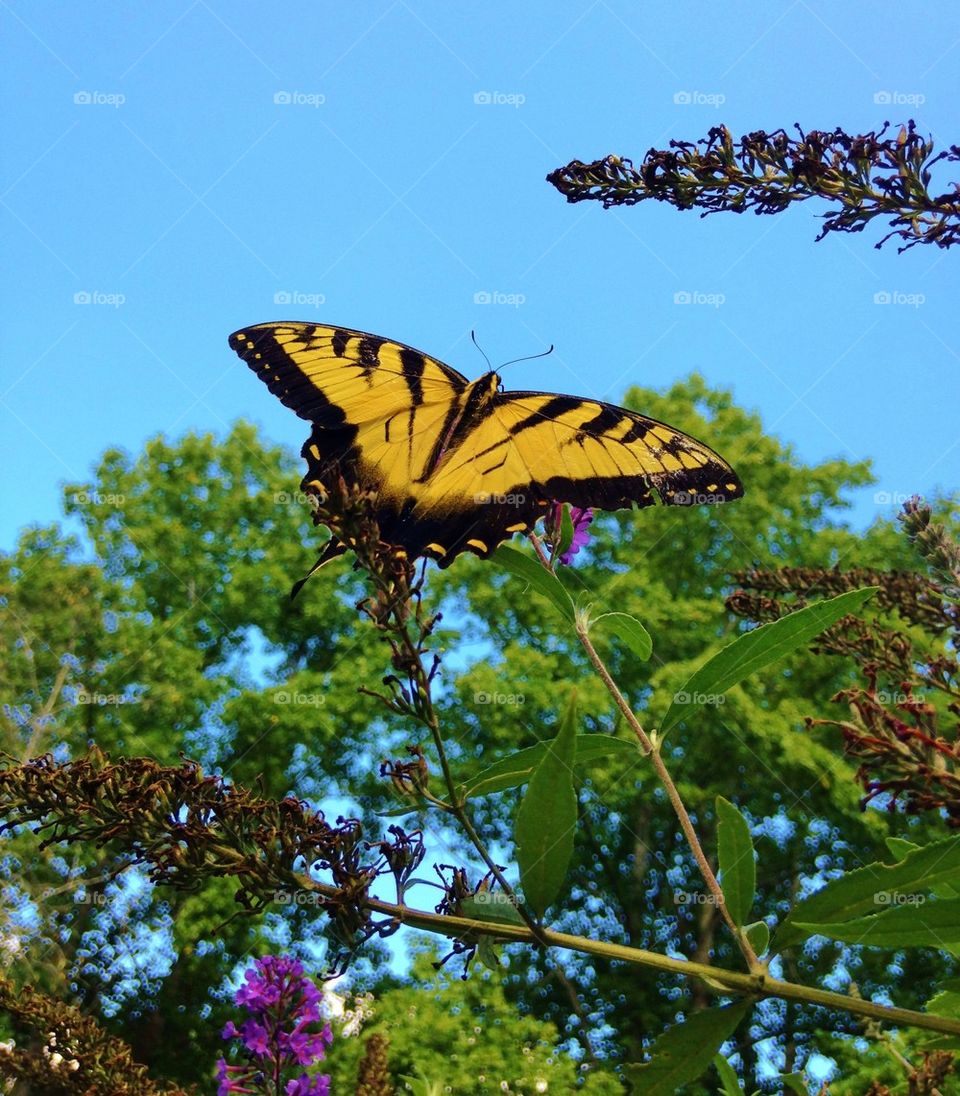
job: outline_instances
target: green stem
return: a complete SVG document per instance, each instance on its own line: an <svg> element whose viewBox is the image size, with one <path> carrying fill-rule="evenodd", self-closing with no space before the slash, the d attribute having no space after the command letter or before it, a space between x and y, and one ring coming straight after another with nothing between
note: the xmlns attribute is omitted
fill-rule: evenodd
<svg viewBox="0 0 960 1096"><path fill-rule="evenodd" d="M546 945L705 981L715 989L741 995L790 1000L837 1010L894 1025L916 1027L945 1034L960 1035L960 1020L875 1003L858 998L772 978L762 970L749 973L737 972L689 960L675 959L642 949L540 928L537 936L528 926L478 920L423 911L368 897L362 904L370 911L386 915L406 925L453 938L468 939L486 935L502 942L535 943L540 936ZM341 896L336 887L303 879L303 886L333 899Z"/></svg>
<svg viewBox="0 0 960 1096"><path fill-rule="evenodd" d="M642 727L590 640L587 628L587 618L578 612L576 623L577 635L595 669L640 743L644 752L649 758L669 798L705 882L721 915L737 942L750 970L758 974L765 970L745 935L733 920L727 908L722 889L709 863L679 792L666 767L658 747Z"/></svg>
<svg viewBox="0 0 960 1096"><path fill-rule="evenodd" d="M406 622L396 607L393 612L396 633L403 644L411 666L415 667L416 705L416 715L430 732L436 749L449 799L447 809L457 820L490 872L525 923L535 940L543 944L542 929L534 917L522 904L501 870L489 853L457 793L456 784L450 769L436 712L432 704L429 676L424 668L419 644L413 641ZM419 624L420 605L418 601L417 618Z"/></svg>

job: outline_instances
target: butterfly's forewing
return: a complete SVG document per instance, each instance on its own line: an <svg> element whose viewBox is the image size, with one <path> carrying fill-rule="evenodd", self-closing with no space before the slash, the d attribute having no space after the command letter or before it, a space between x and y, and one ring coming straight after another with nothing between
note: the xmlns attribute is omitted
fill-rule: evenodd
<svg viewBox="0 0 960 1096"><path fill-rule="evenodd" d="M400 506L407 497L409 485L422 476L427 459L468 382L461 374L411 347L357 331L321 325L291 322L256 325L230 336L230 344L273 393L300 416L312 422L315 428L302 451L309 468L304 487L318 480L322 485L341 471Z"/></svg>

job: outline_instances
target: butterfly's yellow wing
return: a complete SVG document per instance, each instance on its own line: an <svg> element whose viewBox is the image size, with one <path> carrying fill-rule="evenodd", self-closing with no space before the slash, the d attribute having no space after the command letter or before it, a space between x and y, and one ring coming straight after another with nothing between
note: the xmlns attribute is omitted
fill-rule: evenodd
<svg viewBox="0 0 960 1096"><path fill-rule="evenodd" d="M654 488L666 505L726 501L743 495L741 483L728 464L704 444L666 425L615 405L558 394L500 391L499 377L492 372L471 383L453 369L411 347L360 332L320 325L288 323L259 325L231 335L231 345L283 401L315 426L303 452L309 466L303 488L323 492L333 476L341 474L378 494L377 513L382 537L416 555L430 555L446 567L464 549L485 557L514 532L529 530L554 502L611 510L654 503Z"/></svg>

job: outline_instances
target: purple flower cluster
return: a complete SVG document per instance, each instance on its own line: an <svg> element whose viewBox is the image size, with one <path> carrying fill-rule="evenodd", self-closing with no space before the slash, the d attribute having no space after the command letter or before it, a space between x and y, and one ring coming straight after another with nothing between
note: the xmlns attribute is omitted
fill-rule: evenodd
<svg viewBox="0 0 960 1096"><path fill-rule="evenodd" d="M243 1064L231 1065L221 1058L217 1064L218 1096L241 1093L281 1096L329 1096L330 1077L326 1075L291 1074L296 1068L314 1065L325 1058L325 1049L332 1041L332 1033L328 1024L317 1030L322 1021L320 1009L321 993L310 979L304 975L302 964L297 960L284 957L266 956L255 960L254 967L246 971L244 984L235 995L235 1002L250 1014L238 1027L232 1020L223 1029L223 1039L238 1041L240 1051L248 1060Z"/></svg>
<svg viewBox="0 0 960 1096"><path fill-rule="evenodd" d="M574 557L579 551L590 539L589 526L593 519L594 513L591 508L580 508L571 506L570 514L574 532L571 543L559 557L560 562L565 565L570 565ZM563 504L555 503L554 524L558 530L561 524Z"/></svg>

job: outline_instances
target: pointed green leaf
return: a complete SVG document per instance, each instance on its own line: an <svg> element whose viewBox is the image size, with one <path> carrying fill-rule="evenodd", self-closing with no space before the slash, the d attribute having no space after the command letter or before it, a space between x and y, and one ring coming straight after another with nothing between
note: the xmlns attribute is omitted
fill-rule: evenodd
<svg viewBox="0 0 960 1096"><path fill-rule="evenodd" d="M561 526L559 543L554 554L558 557L568 550L574 538L575 530L572 517L570 504L566 503L562 505L561 516Z"/></svg>
<svg viewBox="0 0 960 1096"><path fill-rule="evenodd" d="M722 1008L709 1008L694 1014L681 1023L676 1024L659 1036L650 1048L651 1061L641 1065L627 1065L625 1070L644 1096L675 1096L681 1086L700 1077L714 1060L721 1046L733 1033L739 1023L752 1007L751 1003L745 1002Z"/></svg>
<svg viewBox="0 0 960 1096"><path fill-rule="evenodd" d="M699 707L717 703L717 698L749 676L806 644L844 616L857 611L878 588L869 587L856 590L804 607L776 621L762 625L740 636L710 659L694 673L676 694L660 726L661 732L666 732Z"/></svg>
<svg viewBox="0 0 960 1096"><path fill-rule="evenodd" d="M573 776L577 738L576 731L577 719L575 694L571 694L571 700L556 737L530 779L527 790L518 809L514 836L523 892L526 901L539 919L560 892L573 850L573 837L577 822L578 806Z"/></svg>
<svg viewBox="0 0 960 1096"><path fill-rule="evenodd" d="M482 936L478 942L476 954L479 961L489 969L496 972L501 969L501 965L498 952L496 946L490 936Z"/></svg>
<svg viewBox="0 0 960 1096"><path fill-rule="evenodd" d="M888 895L896 903L880 907L882 912L841 922L824 923L796 920L796 927L810 934L822 935L843 942L881 947L929 947L955 952L960 945L960 899L927 901L922 895Z"/></svg>
<svg viewBox="0 0 960 1096"><path fill-rule="evenodd" d="M785 1092L788 1090L800 1096L808 1096L808 1089L802 1073L798 1072L788 1074L781 1074L780 1079L783 1084Z"/></svg>
<svg viewBox="0 0 960 1096"><path fill-rule="evenodd" d="M418 1069L418 1076L401 1075L400 1079L406 1084L414 1096L442 1096L445 1087L441 1081L429 1079Z"/></svg>
<svg viewBox="0 0 960 1096"><path fill-rule="evenodd" d="M763 921L758 921L744 927L744 932L747 939L757 956L763 956L769 948L770 934L767 924Z"/></svg>
<svg viewBox="0 0 960 1096"><path fill-rule="evenodd" d="M593 619L590 624L597 624L601 621L605 621L605 627L618 636L641 661L646 661L651 657L653 646L651 637L642 624L634 617L629 614L621 612L607 612Z"/></svg>
<svg viewBox="0 0 960 1096"><path fill-rule="evenodd" d="M472 797L489 794L525 784L545 756L550 746L549 742L541 742L502 759L460 782L465 797ZM598 733L577 735L575 765L578 770L583 766L609 756L620 756L625 763L638 761L641 757L637 743Z"/></svg>
<svg viewBox="0 0 960 1096"><path fill-rule="evenodd" d="M858 917L876 913L885 906L892 906L905 895L924 894L942 884L960 884L960 835L955 835L941 841L912 850L898 864L890 865L877 862L847 873L800 902L780 926L774 937L774 948L778 951L804 939L809 933L798 926L800 922L812 924L845 923Z"/></svg>
<svg viewBox="0 0 960 1096"><path fill-rule="evenodd" d="M888 849L897 861L904 859L908 854L916 849L922 847L915 843L902 838L889 836L885 839L885 843Z"/></svg>
<svg viewBox="0 0 960 1096"><path fill-rule="evenodd" d="M722 796L717 796L716 803L718 826L718 850L721 884L727 909L737 926L742 928L750 912L755 897L756 870L753 845L747 821L738 809Z"/></svg>
<svg viewBox="0 0 960 1096"><path fill-rule="evenodd" d="M937 993L925 1004L925 1011L936 1015L953 1019L960 1019L960 979L948 979L941 984Z"/></svg>
<svg viewBox="0 0 960 1096"><path fill-rule="evenodd" d="M902 860L911 852L922 847L906 839L895 837L886 837L885 843L890 851L898 860ZM960 897L960 881L956 883L942 882L931 887L930 891L933 896L940 898L953 898Z"/></svg>
<svg viewBox="0 0 960 1096"><path fill-rule="evenodd" d="M714 1059L714 1065L720 1077L723 1092L723 1096L745 1096L744 1091L739 1082L739 1078L731 1065L723 1056L718 1054Z"/></svg>
<svg viewBox="0 0 960 1096"><path fill-rule="evenodd" d="M463 899L460 904L460 912L462 916L475 920L502 924L521 925L525 923L510 897L501 891L481 891L476 894Z"/></svg>
<svg viewBox="0 0 960 1096"><path fill-rule="evenodd" d="M540 563L529 556L505 545L502 545L489 557L510 573L526 582L550 601L568 622L574 623L574 606L571 598L556 576Z"/></svg>

